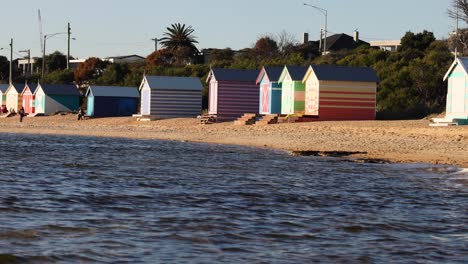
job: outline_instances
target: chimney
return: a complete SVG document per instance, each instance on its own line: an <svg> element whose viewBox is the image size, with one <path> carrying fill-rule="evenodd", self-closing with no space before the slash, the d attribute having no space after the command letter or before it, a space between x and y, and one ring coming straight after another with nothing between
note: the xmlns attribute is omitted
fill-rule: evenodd
<svg viewBox="0 0 468 264"><path fill-rule="evenodd" d="M359 33L356 29L354 32L354 40L355 42L359 42Z"/></svg>
<svg viewBox="0 0 468 264"><path fill-rule="evenodd" d="M309 34L308 33L304 33L303 38L304 44L307 44L309 41Z"/></svg>

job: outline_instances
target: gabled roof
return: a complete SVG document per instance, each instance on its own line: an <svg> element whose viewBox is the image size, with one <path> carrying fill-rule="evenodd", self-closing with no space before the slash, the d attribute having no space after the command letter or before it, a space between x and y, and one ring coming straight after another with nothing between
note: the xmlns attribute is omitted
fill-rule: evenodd
<svg viewBox="0 0 468 264"><path fill-rule="evenodd" d="M45 94L54 95L63 95L76 96L80 96L80 94L76 86L74 85L58 84L60 85L54 84L38 84L38 86L35 93L39 90L39 86L43 90Z"/></svg>
<svg viewBox="0 0 468 264"><path fill-rule="evenodd" d="M259 74L257 78L256 83L259 84L265 75L266 75L269 81L272 82L278 82L281 75L282 71L284 67L268 66L264 66L266 67L263 67Z"/></svg>
<svg viewBox="0 0 468 264"><path fill-rule="evenodd" d="M15 89L19 95L20 93L21 95L23 88L24 90L24 84L12 83L14 84L9 85L6 91L7 92L9 91L7 90L14 89Z"/></svg>
<svg viewBox="0 0 468 264"><path fill-rule="evenodd" d="M135 57L143 59L145 59L144 57L134 54L132 55L116 56L107 57L104 59L123 59Z"/></svg>
<svg viewBox="0 0 468 264"><path fill-rule="evenodd" d="M35 89L36 90L38 85L36 84L26 84L23 90L22 91L22 95L26 90L26 88L30 88L29 89L33 95L35 93Z"/></svg>
<svg viewBox="0 0 468 264"><path fill-rule="evenodd" d="M9 86L9 84L0 84L0 92L5 93Z"/></svg>
<svg viewBox="0 0 468 264"><path fill-rule="evenodd" d="M86 92L86 96L88 96L91 92L93 96L98 97L102 96L105 97L120 97L135 98L139 98L140 96L139 92L137 87L131 87L111 86L90 86Z"/></svg>
<svg viewBox="0 0 468 264"><path fill-rule="evenodd" d="M312 69L318 80L339 81L344 81L367 82L374 82L378 83L379 79L377 75L373 69L369 67L352 67L332 65L311 65L308 72L305 76L303 80L304 82L308 78L309 72Z"/></svg>
<svg viewBox="0 0 468 264"><path fill-rule="evenodd" d="M282 82L287 75L288 73L289 75L293 81L302 81L307 71L308 67L304 66L285 66L283 69L283 70L279 79L279 82Z"/></svg>
<svg viewBox="0 0 468 264"><path fill-rule="evenodd" d="M207 81L208 82L213 77L218 81L228 81L249 82L256 82L258 76L260 71L258 70L252 70L236 69L214 68L213 68L208 76Z"/></svg>
<svg viewBox="0 0 468 264"><path fill-rule="evenodd" d="M458 57L460 58L456 58L445 75L443 79L445 82L449 76L454 69L455 69L456 65L460 64L464 70L466 74L468 74L468 70L467 72L468 66L468 57Z"/></svg>
<svg viewBox="0 0 468 264"><path fill-rule="evenodd" d="M145 76L144 79L147 83L150 89L171 90L203 90L203 87L199 78L195 77L186 77L164 76Z"/></svg>

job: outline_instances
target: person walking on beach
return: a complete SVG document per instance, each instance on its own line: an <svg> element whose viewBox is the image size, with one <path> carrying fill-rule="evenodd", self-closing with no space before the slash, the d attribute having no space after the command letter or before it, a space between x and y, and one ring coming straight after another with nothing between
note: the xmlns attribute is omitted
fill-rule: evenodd
<svg viewBox="0 0 468 264"><path fill-rule="evenodd" d="M25 115L25 112L23 107L21 107L18 112L18 113L20 117L20 122L22 122Z"/></svg>
<svg viewBox="0 0 468 264"><path fill-rule="evenodd" d="M77 120L83 120L84 113L82 108L79 108L78 115L77 116Z"/></svg>

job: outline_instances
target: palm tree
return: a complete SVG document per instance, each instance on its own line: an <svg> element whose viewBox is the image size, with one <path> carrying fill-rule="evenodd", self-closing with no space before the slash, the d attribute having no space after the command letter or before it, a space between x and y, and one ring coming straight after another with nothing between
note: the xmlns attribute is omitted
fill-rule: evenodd
<svg viewBox="0 0 468 264"><path fill-rule="evenodd" d="M198 43L195 36L193 36L194 29L190 26L187 27L185 24L175 23L177 24L171 24L171 27L167 27L167 32L163 33L164 36L161 40L161 45L171 51L178 60L179 61L185 61L189 60L193 57L198 54L198 50L195 44Z"/></svg>

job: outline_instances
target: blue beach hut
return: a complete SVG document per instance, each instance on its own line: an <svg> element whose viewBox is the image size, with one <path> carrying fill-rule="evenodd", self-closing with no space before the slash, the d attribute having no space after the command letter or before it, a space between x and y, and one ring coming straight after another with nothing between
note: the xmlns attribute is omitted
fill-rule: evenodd
<svg viewBox="0 0 468 264"><path fill-rule="evenodd" d="M259 114L281 114L281 84L279 83L279 79L283 70L283 67L263 67L257 79L257 86L258 84L260 89L259 106Z"/></svg>
<svg viewBox="0 0 468 264"><path fill-rule="evenodd" d="M90 86L86 92L87 102L87 110L86 112L88 116L101 117L130 116L137 113L140 95L137 87L128 87L106 86Z"/></svg>

